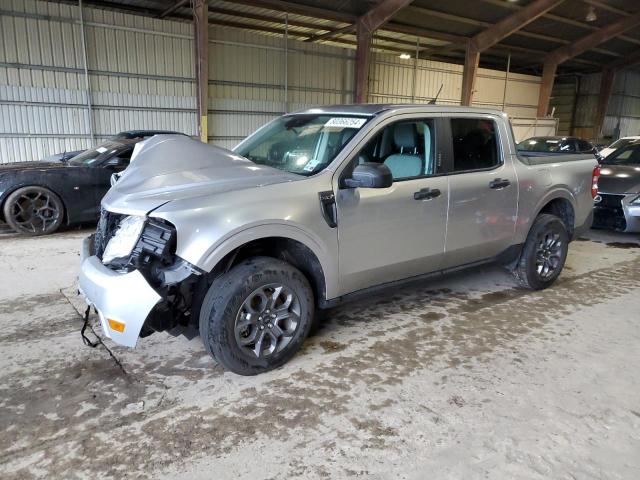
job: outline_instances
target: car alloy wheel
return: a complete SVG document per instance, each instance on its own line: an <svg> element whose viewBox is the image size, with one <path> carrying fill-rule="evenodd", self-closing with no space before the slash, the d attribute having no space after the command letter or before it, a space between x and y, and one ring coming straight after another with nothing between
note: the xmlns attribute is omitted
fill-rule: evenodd
<svg viewBox="0 0 640 480"><path fill-rule="evenodd" d="M296 294L289 288L281 284L269 284L260 287L253 291L245 300L240 308L236 317L234 330L236 342L242 350L259 358L267 357L284 349L293 337L300 323L300 302Z"/></svg>
<svg viewBox="0 0 640 480"><path fill-rule="evenodd" d="M45 188L37 186L29 186L18 189L10 195L5 206L4 211L6 221L16 232L28 235L41 235L54 232L62 223L64 215L64 207L60 199L56 194Z"/></svg>
<svg viewBox="0 0 640 480"><path fill-rule="evenodd" d="M559 233L553 232L546 232L538 243L536 251L536 270L539 276L543 279L551 278L556 272L561 262L563 244Z"/></svg>

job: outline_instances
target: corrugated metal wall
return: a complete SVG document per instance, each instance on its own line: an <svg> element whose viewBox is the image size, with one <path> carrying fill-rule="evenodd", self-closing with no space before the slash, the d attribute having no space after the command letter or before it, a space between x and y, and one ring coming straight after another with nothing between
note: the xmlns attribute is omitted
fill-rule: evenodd
<svg viewBox="0 0 640 480"><path fill-rule="evenodd" d="M435 96L442 85L442 90L438 98L438 103L460 104L463 66L422 59L410 59L404 60L395 55L376 54L370 77L370 102L392 102L403 103L415 101L426 102ZM540 77L511 73L505 83L506 72L484 69L479 69L476 81L473 104L502 110L504 104L504 110L512 116L530 118L536 116Z"/></svg>
<svg viewBox="0 0 640 480"><path fill-rule="evenodd" d="M40 1L0 0L0 27L2 38L0 49L0 155L2 162L32 160L60 151L84 148L122 130L151 128L183 131L195 135L195 93L193 77L193 57L191 25L89 8L84 8L85 32L93 118L90 123L85 84L84 63L78 7Z"/></svg>
<svg viewBox="0 0 640 480"><path fill-rule="evenodd" d="M84 12L90 95L86 93L79 11L76 6L33 0L0 0L0 162L33 160L56 152L84 148L122 130L135 129L168 129L196 135L195 92L193 57L192 24L162 20L85 7ZM212 143L229 148L258 127L281 113L315 105L353 102L354 50L300 42L228 28L215 27L210 30L209 138ZM462 66L424 60L401 60L397 56L376 54L371 69L370 102L422 102L432 98L443 84L438 103L459 104ZM474 104L504 109L523 123L533 124L540 78L510 73L505 96L505 72L480 69ZM91 118L87 104L89 98L92 105Z"/></svg>
<svg viewBox="0 0 640 480"><path fill-rule="evenodd" d="M353 101L353 90L354 52L349 50L289 40L286 46L283 38L264 36L234 29L216 29L210 29L209 82L210 109L209 114L209 140L223 147L231 148L247 135L269 120L288 111L293 111L315 105L349 103Z"/></svg>
<svg viewBox="0 0 640 480"><path fill-rule="evenodd" d="M553 88L550 108L555 110L555 116L559 121L557 133L561 135L571 135L574 122L573 116L576 105L577 87L577 83L574 78L564 82L556 81Z"/></svg>
<svg viewBox="0 0 640 480"><path fill-rule="evenodd" d="M629 71L623 71L616 74L615 80L603 127L603 137L609 139L616 139L620 137L640 134L640 73ZM600 73L581 77L577 103L575 121L576 132L588 138L594 138L594 124L597 107L598 96L600 92Z"/></svg>

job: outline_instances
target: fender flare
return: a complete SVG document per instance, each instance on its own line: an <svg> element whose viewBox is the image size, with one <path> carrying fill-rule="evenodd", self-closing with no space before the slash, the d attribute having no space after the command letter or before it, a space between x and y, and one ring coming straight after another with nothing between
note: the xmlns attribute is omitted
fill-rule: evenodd
<svg viewBox="0 0 640 480"><path fill-rule="evenodd" d="M546 205L552 201L560 199L567 200L572 207L575 214L576 210L576 200L569 189L565 186L559 185L545 193L545 195L537 202L535 208L531 210L534 212L530 220L527 224L526 230L521 229L518 236L518 241L521 243L525 241L533 224L534 219L538 216ZM575 229L575 224L570 227Z"/></svg>
<svg viewBox="0 0 640 480"><path fill-rule="evenodd" d="M567 187L559 186L548 192L540 199L535 208L536 216L539 215L544 206L554 200L561 199L568 200L575 212L576 208L576 200Z"/></svg>
<svg viewBox="0 0 640 480"><path fill-rule="evenodd" d="M324 277L327 299L335 296L338 290L338 272L335 263L334 255L330 254L324 246L322 241L312 233L300 227L289 223L271 222L267 224L253 225L239 231L234 232L224 238L203 254L200 260L196 265L206 272L211 272L225 256L240 247L252 241L270 238L283 238L299 242L310 250L316 257L321 266Z"/></svg>

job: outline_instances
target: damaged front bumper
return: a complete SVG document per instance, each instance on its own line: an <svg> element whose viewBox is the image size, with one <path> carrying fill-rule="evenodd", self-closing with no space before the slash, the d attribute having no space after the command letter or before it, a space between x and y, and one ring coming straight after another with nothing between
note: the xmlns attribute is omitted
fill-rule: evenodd
<svg viewBox="0 0 640 480"><path fill-rule="evenodd" d="M117 343L129 347L135 347L141 331L146 320L150 313L162 298L151 286L140 272L136 270L126 273L121 273L110 269L104 265L98 257L92 254L93 235L83 241L81 256L81 269L79 277L79 291L89 306L96 309L105 336Z"/></svg>

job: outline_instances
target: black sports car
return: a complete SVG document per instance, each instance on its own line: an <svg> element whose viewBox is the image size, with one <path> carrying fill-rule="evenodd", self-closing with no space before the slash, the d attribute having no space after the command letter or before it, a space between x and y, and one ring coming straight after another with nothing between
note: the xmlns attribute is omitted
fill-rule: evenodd
<svg viewBox="0 0 640 480"><path fill-rule="evenodd" d="M560 155L571 154L582 154L591 153L596 154L598 151L594 145L583 139L576 137L548 136L550 137L532 137L522 141L516 145L519 151L527 152L527 155L533 156L537 153L546 156L556 154Z"/></svg>
<svg viewBox="0 0 640 480"><path fill-rule="evenodd" d="M122 132L96 147L85 151L70 158L63 156L57 161L18 162L0 165L0 220L4 220L17 233L28 235L42 235L54 232L65 222L67 225L97 220L99 216L100 201L109 188L112 174L123 171L129 164L135 144L156 134L182 134L177 132L165 131L139 131Z"/></svg>

